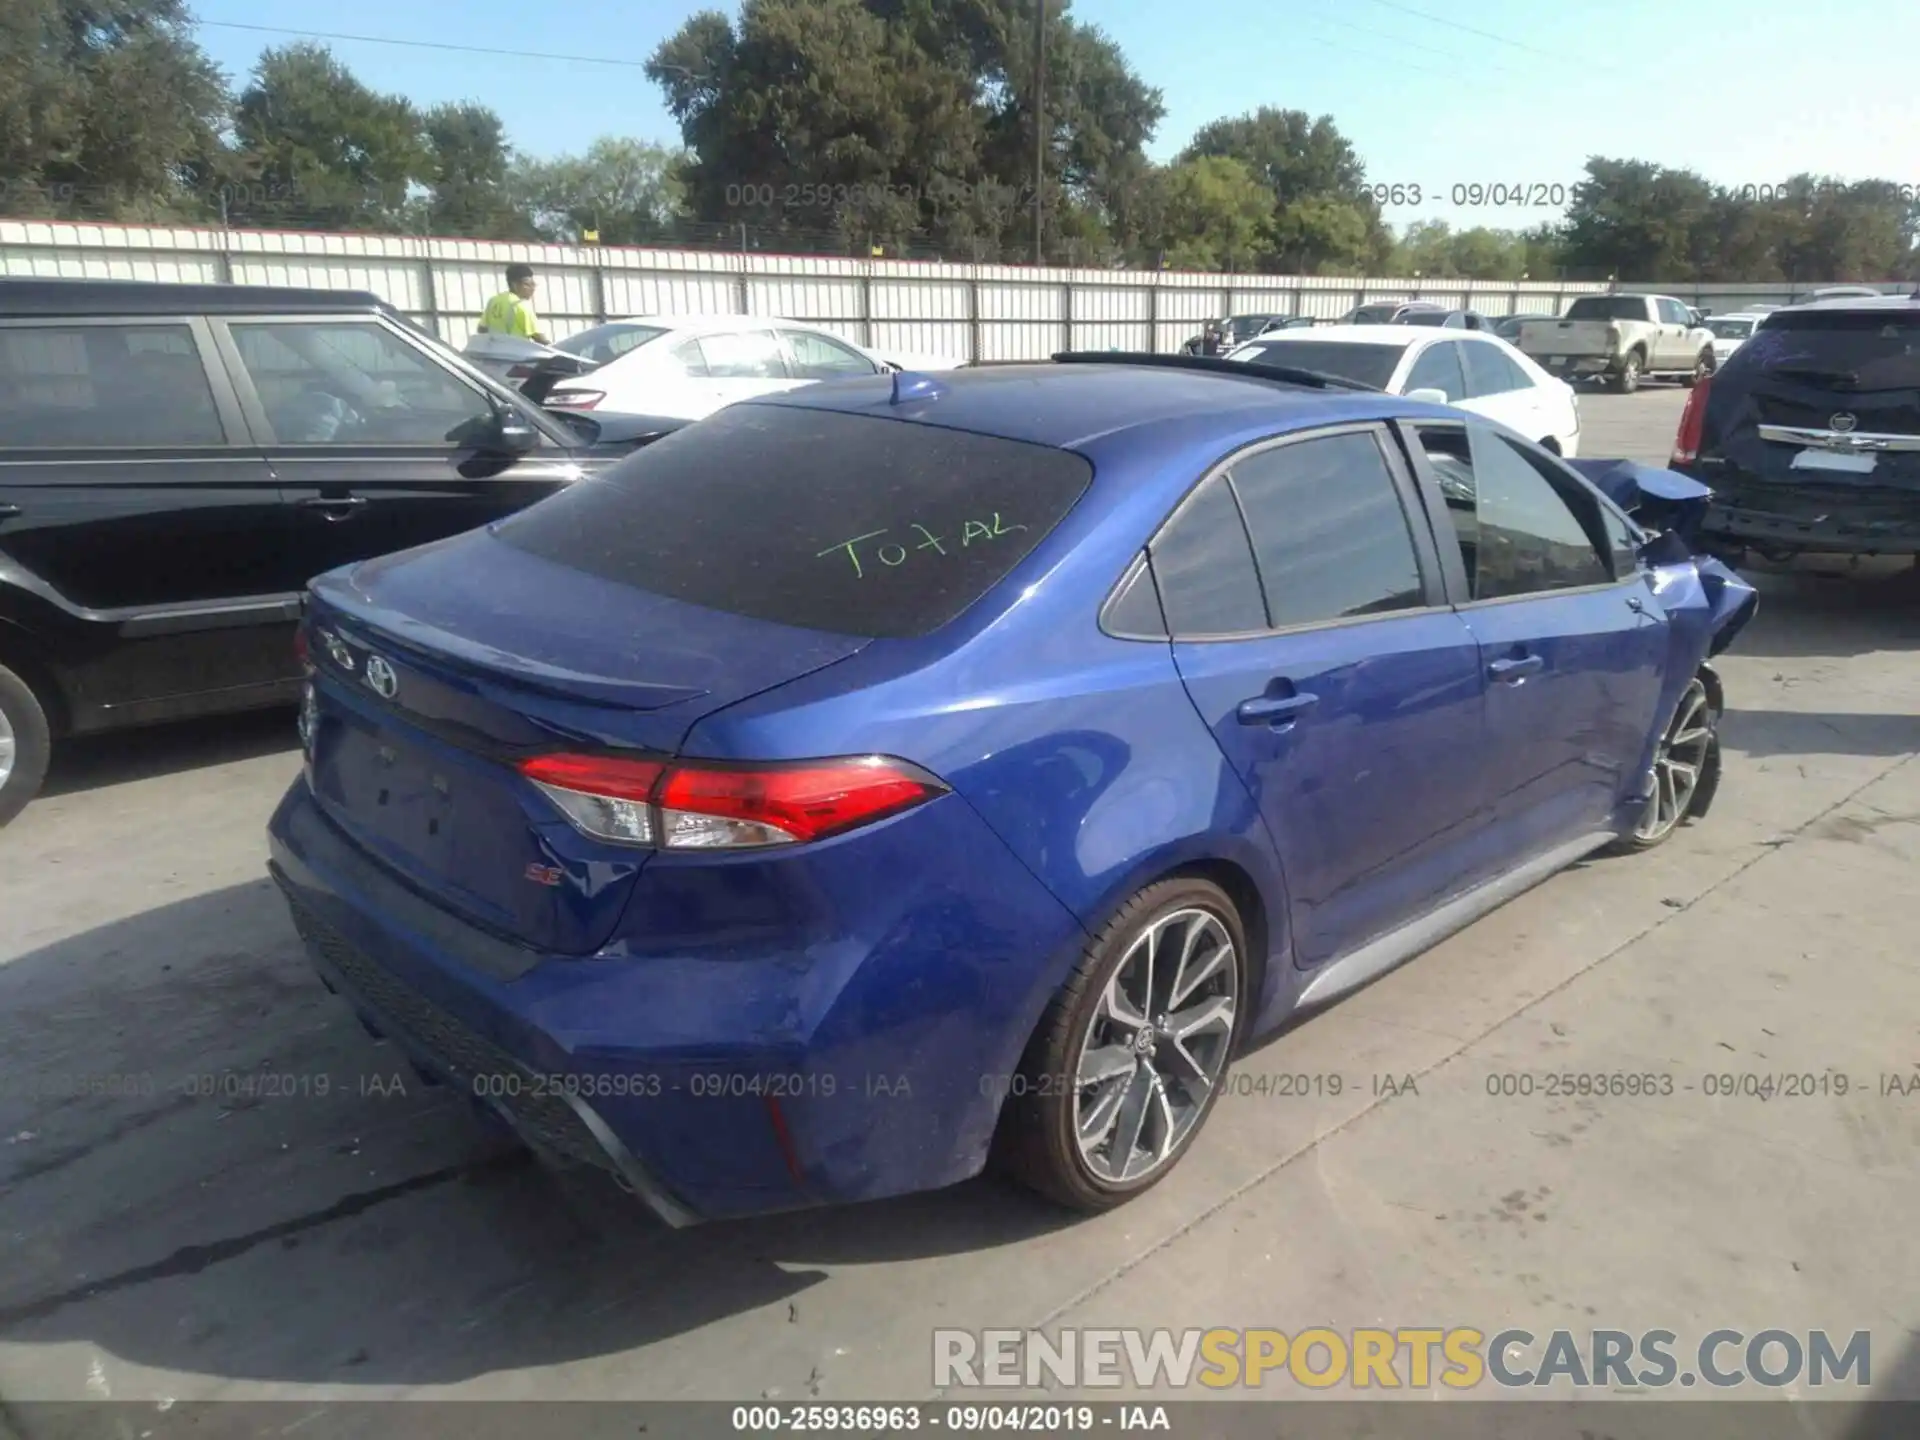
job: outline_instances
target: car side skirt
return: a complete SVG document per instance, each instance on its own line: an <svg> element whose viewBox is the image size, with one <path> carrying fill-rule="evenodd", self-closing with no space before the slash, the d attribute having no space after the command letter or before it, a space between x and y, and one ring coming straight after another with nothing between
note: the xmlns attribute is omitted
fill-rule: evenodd
<svg viewBox="0 0 1920 1440"><path fill-rule="evenodd" d="M1486 882L1414 920L1321 967L1301 990L1297 1009L1318 1006L1377 979L1617 838L1612 830L1589 832Z"/></svg>

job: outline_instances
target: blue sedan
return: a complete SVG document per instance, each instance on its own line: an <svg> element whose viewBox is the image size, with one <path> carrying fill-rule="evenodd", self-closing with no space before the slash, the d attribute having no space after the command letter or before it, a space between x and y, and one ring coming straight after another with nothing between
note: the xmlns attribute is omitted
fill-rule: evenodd
<svg viewBox="0 0 1920 1440"><path fill-rule="evenodd" d="M1164 1177L1200 1133L1235 1052L1305 1008L1355 988L1592 851L1656 847L1712 798L1721 690L1708 662L1753 612L1754 592L1683 539L1705 489L1668 472L1560 459L1485 420L1316 375L1203 360L1097 355L1047 365L857 379L739 404L492 528L330 573L313 583L305 622L304 770L271 819L271 865L322 978L379 1034L550 1158L606 1169L670 1224L910 1193L973 1177L992 1160L1046 1196L1087 1211L1118 1204Z"/></svg>

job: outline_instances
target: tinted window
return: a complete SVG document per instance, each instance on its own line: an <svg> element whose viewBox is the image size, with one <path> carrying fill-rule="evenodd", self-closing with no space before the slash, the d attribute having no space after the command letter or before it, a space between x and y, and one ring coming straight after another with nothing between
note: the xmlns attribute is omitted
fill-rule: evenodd
<svg viewBox="0 0 1920 1440"><path fill-rule="evenodd" d="M1424 604L1423 587L1411 535L1392 475L1373 435L1360 432L1287 444L1254 454L1232 466L1231 474L1252 538L1272 626L1284 627L1412 608Z"/></svg>
<svg viewBox="0 0 1920 1440"><path fill-rule="evenodd" d="M1107 606L1102 618L1105 628L1114 635L1129 637L1163 637L1167 631L1150 567L1143 564L1134 570L1122 588Z"/></svg>
<svg viewBox="0 0 1920 1440"><path fill-rule="evenodd" d="M717 378L740 378L767 379L787 377L786 364L772 330L747 330L702 335L698 342L706 361L708 375Z"/></svg>
<svg viewBox="0 0 1920 1440"><path fill-rule="evenodd" d="M1174 636L1228 635L1266 629L1266 613L1247 535L1237 504L1223 476L1215 476L1204 483L1154 541L1149 550L1167 626Z"/></svg>
<svg viewBox="0 0 1920 1440"><path fill-rule="evenodd" d="M926 634L960 615L1029 554L1073 507L1092 477L1089 462L1065 451L940 427L806 409L744 404L667 435L599 478L579 483L495 527L500 538L533 554L630 586L731 613L841 634L889 638Z"/></svg>
<svg viewBox="0 0 1920 1440"><path fill-rule="evenodd" d="M784 331L796 377L821 380L854 376L870 376L876 373L876 366L861 354L841 342L808 331Z"/></svg>
<svg viewBox="0 0 1920 1440"><path fill-rule="evenodd" d="M674 346L666 357L670 367L687 376L704 377L708 375L707 362L698 340L689 339Z"/></svg>
<svg viewBox="0 0 1920 1440"><path fill-rule="evenodd" d="M1644 297L1624 296L1582 296L1573 301L1563 318L1570 320L1646 320L1649 315L1648 302Z"/></svg>
<svg viewBox="0 0 1920 1440"><path fill-rule="evenodd" d="M1465 399L1466 389L1458 352L1460 347L1452 342L1441 342L1429 346L1417 357L1402 388L1404 394L1423 388L1432 388L1442 390L1450 402Z"/></svg>
<svg viewBox="0 0 1920 1440"><path fill-rule="evenodd" d="M1402 343L1343 343L1302 338L1260 338L1234 353L1235 360L1256 364L1264 360L1273 364L1313 370L1356 381L1377 388L1385 388L1406 349Z"/></svg>
<svg viewBox="0 0 1920 1440"><path fill-rule="evenodd" d="M1463 351L1467 369L1468 395L1474 397L1505 393L1530 387L1533 383L1526 373L1506 354L1494 344L1468 342L1459 347Z"/></svg>
<svg viewBox="0 0 1920 1440"><path fill-rule="evenodd" d="M1728 359L1728 370L1737 373L1755 369L1798 383L1836 391L1883 391L1920 388L1920 305L1901 312L1866 312L1795 315L1779 311Z"/></svg>
<svg viewBox="0 0 1920 1440"><path fill-rule="evenodd" d="M1489 431L1474 426L1469 444L1462 443L1459 431L1426 436L1429 458L1441 474L1442 486L1470 580L1472 599L1481 600L1607 583L1613 578L1585 525L1547 475L1515 446Z"/></svg>
<svg viewBox="0 0 1920 1440"><path fill-rule="evenodd" d="M225 436L192 332L186 325L131 325L0 328L0 447L188 446L224 443Z"/></svg>
<svg viewBox="0 0 1920 1440"><path fill-rule="evenodd" d="M258 394L276 442L295 444L350 443L447 444L461 428L491 417L492 407L481 394L377 322L331 321L317 324L242 322L230 326L242 363Z"/></svg>
<svg viewBox="0 0 1920 1440"><path fill-rule="evenodd" d="M662 327L616 322L594 327L556 342L557 349L606 364L640 346L669 332Z"/></svg>

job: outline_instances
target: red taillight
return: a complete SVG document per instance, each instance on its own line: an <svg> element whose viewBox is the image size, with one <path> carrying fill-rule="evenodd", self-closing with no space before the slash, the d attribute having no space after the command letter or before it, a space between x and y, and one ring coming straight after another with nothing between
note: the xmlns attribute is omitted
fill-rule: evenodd
<svg viewBox="0 0 1920 1440"><path fill-rule="evenodd" d="M606 398L604 392L586 390L555 391L547 397L545 404L554 408L592 410Z"/></svg>
<svg viewBox="0 0 1920 1440"><path fill-rule="evenodd" d="M1676 440L1670 462L1675 465L1696 461L1703 431L1704 418L1712 377L1703 375L1696 382L1687 399L1680 422Z"/></svg>
<svg viewBox="0 0 1920 1440"><path fill-rule="evenodd" d="M900 761L871 757L723 768L581 755L550 755L527 760L519 766L582 831L603 839L675 849L735 849L808 842L841 833L906 810L944 792L939 782Z"/></svg>

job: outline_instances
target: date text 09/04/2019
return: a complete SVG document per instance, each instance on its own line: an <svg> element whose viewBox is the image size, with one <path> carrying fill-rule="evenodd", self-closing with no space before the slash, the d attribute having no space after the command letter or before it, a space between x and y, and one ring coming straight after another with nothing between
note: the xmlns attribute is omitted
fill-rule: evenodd
<svg viewBox="0 0 1920 1440"><path fill-rule="evenodd" d="M1165 1406L1139 1403L1078 1404L1009 1402L996 1404L965 1403L947 1404L763 1404L734 1406L731 1417L732 1430L745 1434L838 1432L869 1435L904 1434L928 1431L959 1436L1028 1433L1044 1436L1097 1431L1171 1431Z"/></svg>

